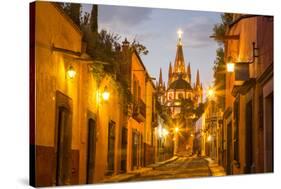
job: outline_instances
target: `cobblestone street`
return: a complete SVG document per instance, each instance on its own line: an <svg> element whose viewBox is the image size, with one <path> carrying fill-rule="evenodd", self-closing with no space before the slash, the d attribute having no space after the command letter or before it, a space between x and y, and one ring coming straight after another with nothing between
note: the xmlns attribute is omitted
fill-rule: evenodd
<svg viewBox="0 0 281 189"><path fill-rule="evenodd" d="M165 179L183 178L198 177L211 176L211 172L208 166L208 161L203 158L197 157L178 157L177 159L171 162L154 168L150 171L145 172L131 179L130 181L152 180Z"/></svg>
<svg viewBox="0 0 281 189"><path fill-rule="evenodd" d="M134 181L145 181L149 180L170 179L174 179L198 177L215 176L221 176L225 175L224 169L209 158L205 157L189 156L176 156L166 161L157 163L156 163L137 171L125 174L118 175L110 177L102 182L111 182Z"/></svg>

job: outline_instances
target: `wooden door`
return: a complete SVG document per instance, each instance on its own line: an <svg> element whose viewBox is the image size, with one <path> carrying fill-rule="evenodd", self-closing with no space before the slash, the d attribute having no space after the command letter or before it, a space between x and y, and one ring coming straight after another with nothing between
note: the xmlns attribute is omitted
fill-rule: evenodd
<svg viewBox="0 0 281 189"><path fill-rule="evenodd" d="M230 122L227 126L227 170L226 170L228 175L232 174L231 168L232 156L231 158L232 144L232 122Z"/></svg>
<svg viewBox="0 0 281 189"><path fill-rule="evenodd" d="M89 184L93 183L94 175L95 166L95 162L96 144L96 122L95 120L90 118L89 120L88 118L88 141L87 158L87 184Z"/></svg>
<svg viewBox="0 0 281 189"><path fill-rule="evenodd" d="M58 107L57 132L57 136L56 140L57 142L56 147L57 151L56 154L56 185L60 186L61 185L66 185L70 184L71 174L71 145L72 131L70 119L70 112L66 107L60 106L62 107Z"/></svg>
<svg viewBox="0 0 281 189"><path fill-rule="evenodd" d="M253 144L252 139L253 141L252 124L252 101L249 101L246 105L246 125L245 123L246 129L246 142L245 151L246 159L245 173L252 173L251 168L253 161Z"/></svg>

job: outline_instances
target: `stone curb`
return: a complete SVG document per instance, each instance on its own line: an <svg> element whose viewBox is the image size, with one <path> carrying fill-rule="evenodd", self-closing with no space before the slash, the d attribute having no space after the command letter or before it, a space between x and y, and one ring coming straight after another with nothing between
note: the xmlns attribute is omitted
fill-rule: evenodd
<svg viewBox="0 0 281 189"><path fill-rule="evenodd" d="M211 162L213 161L208 158L204 158L208 163L208 167L211 174L211 176L225 176L226 174L223 167L217 164L218 163Z"/></svg>

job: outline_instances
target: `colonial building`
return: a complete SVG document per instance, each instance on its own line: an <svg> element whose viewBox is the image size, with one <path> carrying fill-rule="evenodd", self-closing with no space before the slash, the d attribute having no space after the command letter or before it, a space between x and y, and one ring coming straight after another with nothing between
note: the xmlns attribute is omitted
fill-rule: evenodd
<svg viewBox="0 0 281 189"><path fill-rule="evenodd" d="M95 75L93 69L97 62L84 52L86 44L82 42L82 33L80 29L65 13L57 3L45 2L34 2L31 6L31 35L30 50L31 54L30 89L31 98L30 109L31 113L30 122L30 144L31 186L46 186L80 184L103 182L107 178L124 172L128 172L154 162L152 137L155 118L154 95L155 87L137 52L128 53L128 42L123 45L122 53L126 70L124 77L128 78L128 86L121 86L120 76L103 72L103 77L99 78ZM128 102L132 95L132 101ZM128 90L129 94L124 93Z"/></svg>
<svg viewBox="0 0 281 189"><path fill-rule="evenodd" d="M178 38L176 54L175 60L173 66L170 62L169 66L168 81L167 88L164 82L162 76L162 69L160 68L159 80L157 84L158 99L162 106L166 107L172 119L177 120L181 123L182 131L183 129L182 136L184 137L179 137L180 142L175 142L180 144L181 146L175 148L181 151L185 151L187 148L192 149L192 142L187 142L192 140L190 136L192 136L192 124L193 126L192 118L194 118L193 112L187 107L197 107L202 102L203 92L202 84L200 80L199 70L197 70L196 80L194 84L192 84L190 63L186 67L183 51L182 37L182 33L180 30L178 33Z"/></svg>
<svg viewBox="0 0 281 189"><path fill-rule="evenodd" d="M202 148L202 155L206 155L208 156L217 162L220 163L222 159L222 116L223 112L221 108L219 108L217 101L216 96L209 96L206 100L204 108L206 108L205 109L204 113L201 118L203 123L202 122L201 132L202 136L201 140Z"/></svg>
<svg viewBox="0 0 281 189"><path fill-rule="evenodd" d="M126 167L126 171L132 171L141 167L147 164L154 162L153 153L152 139L153 129L153 123L156 121L154 112L155 110L155 103L154 99L155 91L155 86L151 79L151 78L139 55L134 48L130 47L130 43L125 39L122 46L122 52L126 60L123 62L126 62L121 67L123 77L128 83L129 90L132 95L132 99L131 106L129 106L129 113L127 117L124 129L127 134L126 135L128 139L127 150L126 149L127 154L126 157L127 159L125 167Z"/></svg>
<svg viewBox="0 0 281 189"><path fill-rule="evenodd" d="M273 171L273 16L268 16L246 15L241 14L233 16L233 21L229 26L226 33L227 37L225 41L225 61L233 64L232 69L227 69L226 80L225 101L226 109L224 113L223 139L224 145L223 153L224 165L228 174L256 173Z"/></svg>

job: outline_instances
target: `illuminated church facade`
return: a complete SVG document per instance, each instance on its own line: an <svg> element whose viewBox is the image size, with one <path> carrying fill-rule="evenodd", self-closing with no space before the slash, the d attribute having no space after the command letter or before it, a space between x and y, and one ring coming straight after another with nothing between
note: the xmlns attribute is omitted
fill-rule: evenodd
<svg viewBox="0 0 281 189"><path fill-rule="evenodd" d="M158 95L158 99L163 106L169 107L169 111L172 118L176 118L176 117L181 111L182 104L181 103L182 100L190 100L196 108L200 104L198 103L202 103L203 93L203 89L202 84L200 80L199 70L197 70L196 81L192 84L191 74L191 70L190 63L186 67L183 51L182 36L182 32L178 30L178 39L175 60L173 66L170 61L169 67L167 87L163 80L162 75L162 68L160 68L159 79L157 83Z"/></svg>

